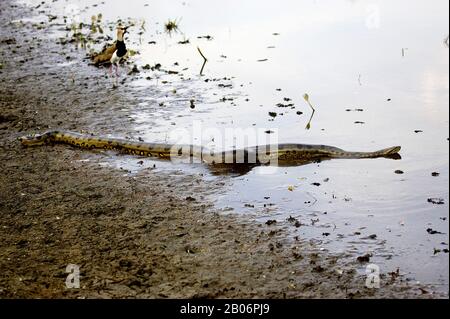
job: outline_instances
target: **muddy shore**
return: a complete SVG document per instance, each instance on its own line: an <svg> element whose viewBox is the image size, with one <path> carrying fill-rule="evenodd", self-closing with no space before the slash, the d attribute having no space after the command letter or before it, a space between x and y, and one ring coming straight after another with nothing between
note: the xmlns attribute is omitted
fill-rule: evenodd
<svg viewBox="0 0 450 319"><path fill-rule="evenodd" d="M138 107L142 95L138 89L130 90L126 82L113 91L104 70L94 68L85 61L85 52L46 36L47 28L61 28L57 25L41 26L23 18L36 15L38 10L19 6L10 0L0 1L0 161L3 167L0 182L0 298L435 298L444 296L432 293L432 287L423 287L403 281L401 277L385 274L380 289L365 289L365 276L356 273L359 261L317 250L308 242L288 237L285 225L263 225L242 217L218 214L203 195L221 191L222 182L204 180L201 175L157 171L149 169L136 174L99 165L104 156L115 156L101 152L89 152L62 146L22 149L16 137L55 128L102 135L113 134L137 139L126 129L132 120L122 108ZM67 289L65 285L67 264L79 264L81 271L81 289Z"/></svg>

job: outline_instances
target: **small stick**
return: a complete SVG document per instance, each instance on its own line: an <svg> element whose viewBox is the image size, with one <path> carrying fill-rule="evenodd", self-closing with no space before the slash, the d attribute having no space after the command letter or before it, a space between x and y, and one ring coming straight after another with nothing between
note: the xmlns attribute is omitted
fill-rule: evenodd
<svg viewBox="0 0 450 319"><path fill-rule="evenodd" d="M208 61L206 57L204 55L199 47L197 47L198 51L202 57L205 61Z"/></svg>
<svg viewBox="0 0 450 319"><path fill-rule="evenodd" d="M199 47L197 47L198 51L204 60L204 62L201 69L200 74L202 76L203 76L203 72L204 68L205 67L207 62L208 62L208 60L204 55Z"/></svg>

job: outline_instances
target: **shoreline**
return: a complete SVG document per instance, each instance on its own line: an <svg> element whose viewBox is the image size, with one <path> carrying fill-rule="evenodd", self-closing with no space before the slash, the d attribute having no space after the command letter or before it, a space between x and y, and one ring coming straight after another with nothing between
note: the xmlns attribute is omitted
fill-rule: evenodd
<svg viewBox="0 0 450 319"><path fill-rule="evenodd" d="M356 273L359 263L330 253L317 251L307 241L289 239L285 225L264 225L237 215L221 215L200 195L220 191L220 182L203 180L200 174L157 172L150 168L137 174L101 165L105 152L89 152L62 146L22 149L16 139L27 133L56 128L102 134L111 133L134 137L127 127L133 121L121 110L123 105L138 107L140 90L127 90L127 83L113 91L103 71L90 66L83 58L84 52L46 37L45 30L30 22L10 23L34 15L35 10L17 5L11 0L0 3L0 21L2 29L0 44L2 82L0 86L0 158L4 171L0 181L0 298L448 298L429 289L403 281L401 277L383 278L380 290L365 288L365 276ZM74 290L65 288L66 268L70 264L80 265L82 288Z"/></svg>

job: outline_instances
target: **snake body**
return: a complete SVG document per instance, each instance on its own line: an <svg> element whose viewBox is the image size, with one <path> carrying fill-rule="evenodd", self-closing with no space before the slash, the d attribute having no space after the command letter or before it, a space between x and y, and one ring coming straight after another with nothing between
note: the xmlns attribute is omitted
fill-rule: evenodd
<svg viewBox="0 0 450 319"><path fill-rule="evenodd" d="M93 149L116 150L127 154L165 159L173 159L178 158L211 164L252 164L259 165L271 163L275 161L280 164L288 165L298 163L326 159L339 158L356 159L385 157L390 158L398 158L401 147L393 147L374 152L349 152L336 147L321 145L297 144L280 144L250 147L242 149L222 152L215 152L201 146L189 145L179 145L136 142L123 139L100 137L65 131L52 131L42 134L31 135L18 138L24 147L54 144L63 144L70 145L84 149Z"/></svg>

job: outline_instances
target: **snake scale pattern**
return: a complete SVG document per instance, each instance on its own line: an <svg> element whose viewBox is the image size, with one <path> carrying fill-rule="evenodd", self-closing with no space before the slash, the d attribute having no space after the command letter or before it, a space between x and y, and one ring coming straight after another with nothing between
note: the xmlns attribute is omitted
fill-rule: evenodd
<svg viewBox="0 0 450 319"><path fill-rule="evenodd" d="M187 145L178 145L136 142L123 139L101 137L65 131L51 131L46 133L26 136L19 138L23 146L28 147L43 145L64 144L86 149L93 149L116 150L122 153L140 156L168 159L183 158L207 164L245 164L262 165L275 162L282 165L291 165L298 163L337 158L344 159L380 158L381 157L399 159L401 147L397 146L374 152L349 152L335 147L323 145L293 144L280 144L250 147L244 149L221 152L215 152L201 146Z"/></svg>

